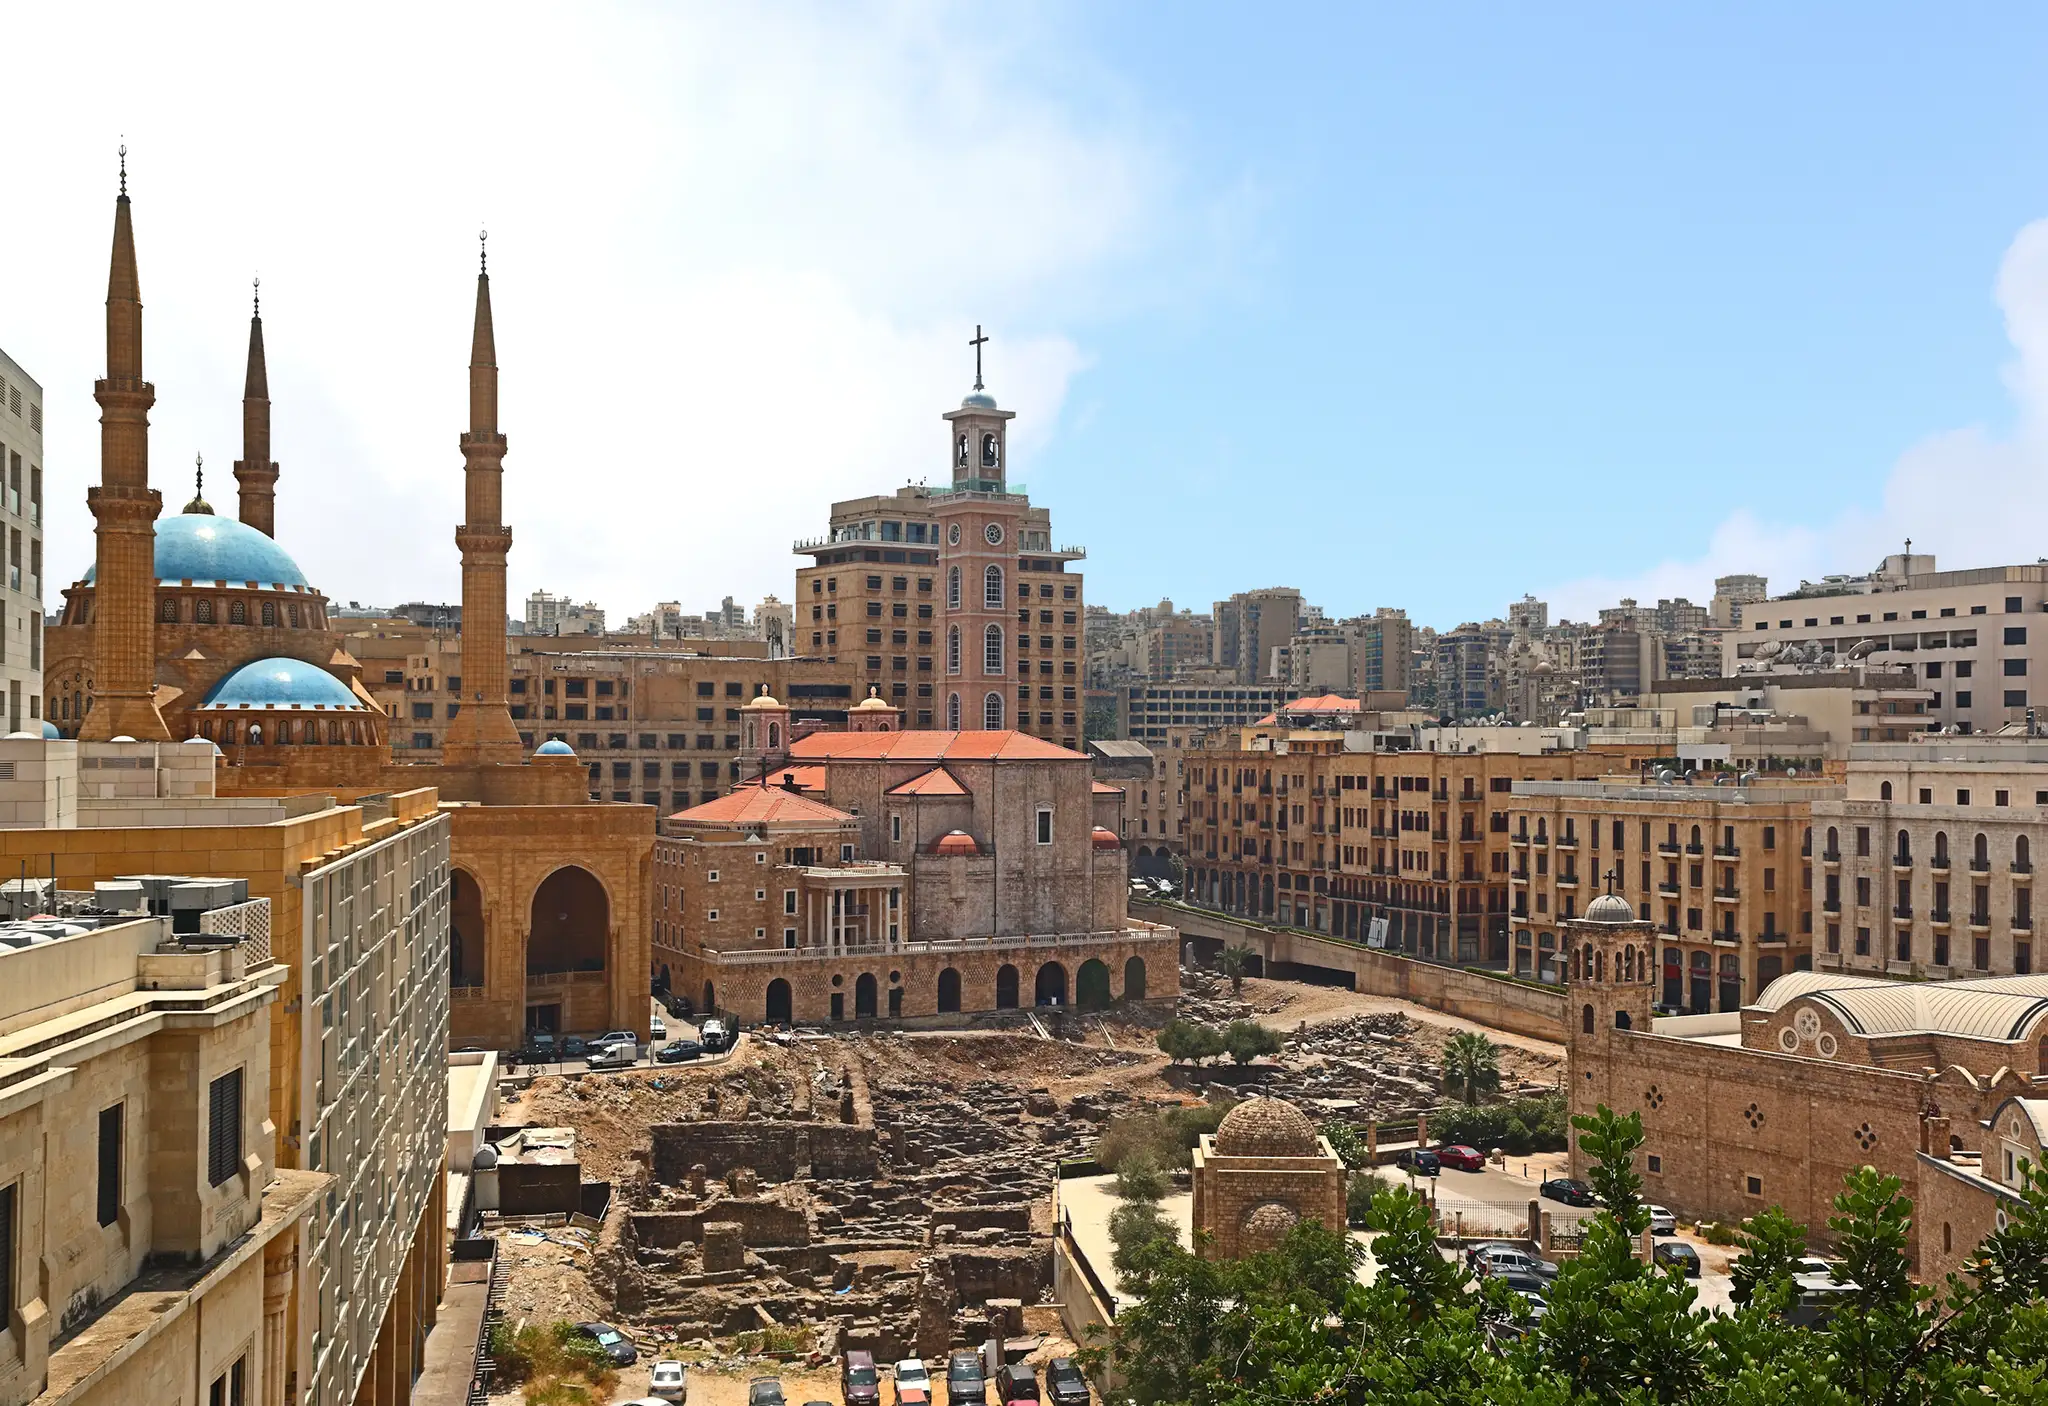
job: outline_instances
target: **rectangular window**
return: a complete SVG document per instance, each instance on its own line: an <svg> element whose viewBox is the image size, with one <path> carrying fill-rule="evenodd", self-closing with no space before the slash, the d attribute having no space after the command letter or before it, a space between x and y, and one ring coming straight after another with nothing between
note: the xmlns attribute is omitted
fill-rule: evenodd
<svg viewBox="0 0 2048 1406"><path fill-rule="evenodd" d="M2024 677L2027 673L2027 659L2024 657L2006 658L2002 663L2002 674L2007 677Z"/></svg>
<svg viewBox="0 0 2048 1406"><path fill-rule="evenodd" d="M121 1201L124 1105L117 1104L102 1111L99 1116L98 1147L97 1222L102 1227L114 1224L118 1217Z"/></svg>
<svg viewBox="0 0 2048 1406"><path fill-rule="evenodd" d="M1966 710L1972 707L1972 690L1962 690L1955 693L1954 698L1954 707L1959 710ZM1960 664L1957 671L1961 672Z"/></svg>
<svg viewBox="0 0 2048 1406"><path fill-rule="evenodd" d="M2023 626L2005 627L2003 631L2003 643L2007 645L2025 645L2027 641L2027 629Z"/></svg>
<svg viewBox="0 0 2048 1406"><path fill-rule="evenodd" d="M237 1069L212 1081L209 1091L208 1160L209 1185L219 1187L241 1170L243 1122L242 1092L243 1070Z"/></svg>
<svg viewBox="0 0 2048 1406"><path fill-rule="evenodd" d="M2023 689L2009 689L2003 691L2004 706L2010 708L2022 708L2027 706L2027 692Z"/></svg>
<svg viewBox="0 0 2048 1406"><path fill-rule="evenodd" d="M1036 842L1040 845L1051 845L1053 836L1053 811L1049 808L1041 807L1036 814Z"/></svg>

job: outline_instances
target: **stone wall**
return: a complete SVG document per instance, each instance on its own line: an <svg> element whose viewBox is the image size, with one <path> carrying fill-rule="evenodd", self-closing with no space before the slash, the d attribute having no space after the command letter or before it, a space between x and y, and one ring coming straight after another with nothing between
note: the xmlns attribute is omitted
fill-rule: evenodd
<svg viewBox="0 0 2048 1406"><path fill-rule="evenodd" d="M657 1124L651 1128L653 1177L668 1185L686 1185L692 1168L701 1163L712 1177L723 1177L735 1167L748 1167L770 1182L795 1180L807 1167L811 1175L830 1178L872 1178L877 1172L874 1128L820 1123L775 1123L704 1120L685 1123Z"/></svg>
<svg viewBox="0 0 2048 1406"><path fill-rule="evenodd" d="M729 1222L741 1225L743 1242L749 1246L801 1246L810 1243L809 1217L804 1209L765 1199L723 1198L695 1211L637 1212L631 1214L632 1231L641 1246L652 1249L672 1249L703 1241L703 1226L708 1222Z"/></svg>

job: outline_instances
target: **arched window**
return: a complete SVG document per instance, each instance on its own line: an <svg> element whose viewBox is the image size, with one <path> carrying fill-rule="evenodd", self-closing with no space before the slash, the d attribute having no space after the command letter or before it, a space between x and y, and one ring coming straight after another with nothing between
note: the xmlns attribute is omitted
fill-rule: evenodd
<svg viewBox="0 0 2048 1406"><path fill-rule="evenodd" d="M1891 781L1881 782L1880 793L1880 799L1883 801L1890 801L1893 797L1893 789Z"/></svg>
<svg viewBox="0 0 2048 1406"><path fill-rule="evenodd" d="M1946 866L1949 857L1946 833L1938 830L1933 837L1933 862L1937 867Z"/></svg>
<svg viewBox="0 0 2048 1406"><path fill-rule="evenodd" d="M2028 838L2023 835L2015 838L2014 847L2013 868L2019 872L2028 872L2030 868L2030 846Z"/></svg>
<svg viewBox="0 0 2048 1406"><path fill-rule="evenodd" d="M1909 834L1906 830L1902 829L1897 832L1896 841L1896 852L1895 863L1902 864L1911 864L1911 847Z"/></svg>
<svg viewBox="0 0 2048 1406"><path fill-rule="evenodd" d="M947 655L947 671L956 675L962 668L961 650L961 634L958 626L954 626L949 629Z"/></svg>
<svg viewBox="0 0 2048 1406"><path fill-rule="evenodd" d="M161 601L160 617L163 622L176 622L179 617L176 599L167 597Z"/></svg>
<svg viewBox="0 0 2048 1406"><path fill-rule="evenodd" d="M1980 832L1974 836L1972 868L1980 872L1988 870L1988 839L1984 833Z"/></svg>
<svg viewBox="0 0 2048 1406"><path fill-rule="evenodd" d="M1004 640L1002 627L992 624L986 627L984 641L984 672L993 675L1004 673Z"/></svg>
<svg viewBox="0 0 2048 1406"><path fill-rule="evenodd" d="M1693 852L1698 852L1701 846L1702 835L1701 828L1697 825L1693 825L1690 830L1690 847Z"/></svg>
<svg viewBox="0 0 2048 1406"><path fill-rule="evenodd" d="M958 731L961 727L961 698L957 692L949 695L947 706L947 726L949 730Z"/></svg>
<svg viewBox="0 0 2048 1406"><path fill-rule="evenodd" d="M961 572L959 566L955 566L950 569L948 578L947 599L949 608L960 609L962 598L961 579Z"/></svg>
<svg viewBox="0 0 2048 1406"><path fill-rule="evenodd" d="M208 598L201 598L195 602L195 623L210 624L214 622L214 608L212 600Z"/></svg>
<svg viewBox="0 0 2048 1406"><path fill-rule="evenodd" d="M992 564L985 569L984 592L984 603L987 608L1003 608L1006 600L1004 589L1003 571L1000 566Z"/></svg>
<svg viewBox="0 0 2048 1406"><path fill-rule="evenodd" d="M1827 829L1825 858L1832 860L1839 858L1839 837L1838 828L1832 826Z"/></svg>
<svg viewBox="0 0 2048 1406"><path fill-rule="evenodd" d="M1594 1008L1589 1004L1582 1007L1582 1033L1588 1035L1594 1034Z"/></svg>
<svg viewBox="0 0 2048 1406"><path fill-rule="evenodd" d="M231 600L229 607L229 623L236 625L245 625L247 621L247 606L244 600L239 598Z"/></svg>
<svg viewBox="0 0 2048 1406"><path fill-rule="evenodd" d="M261 625L274 627L277 623L276 605L274 601L265 600L261 606Z"/></svg>
<svg viewBox="0 0 2048 1406"><path fill-rule="evenodd" d="M985 730L995 731L1002 729L1004 708L1002 694L991 691L985 696L983 721Z"/></svg>

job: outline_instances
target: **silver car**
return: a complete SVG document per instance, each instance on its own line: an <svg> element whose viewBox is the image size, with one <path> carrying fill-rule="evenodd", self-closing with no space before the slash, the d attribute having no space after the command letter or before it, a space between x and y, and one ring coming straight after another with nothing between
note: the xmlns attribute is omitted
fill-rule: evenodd
<svg viewBox="0 0 2048 1406"><path fill-rule="evenodd" d="M673 1360L660 1360L653 1365L650 1376L650 1395L674 1406L679 1406L687 1400L687 1380L685 1367L681 1362Z"/></svg>

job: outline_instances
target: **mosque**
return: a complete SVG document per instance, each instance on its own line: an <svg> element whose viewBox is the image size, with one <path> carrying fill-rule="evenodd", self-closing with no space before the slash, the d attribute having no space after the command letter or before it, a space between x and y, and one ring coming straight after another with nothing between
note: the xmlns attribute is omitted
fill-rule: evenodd
<svg viewBox="0 0 2048 1406"><path fill-rule="evenodd" d="M590 802L583 764L560 742L526 753L508 707L505 573L512 532L501 520L505 437L498 429L498 376L488 270L480 259L472 337L467 428L461 436L465 517L454 533L461 557L465 659L460 704L438 764L400 764L390 749L389 721L328 619L328 602L274 535L278 465L271 459L271 420L260 301L250 324L236 518L219 515L204 497L203 477L181 513L165 516L148 467L148 415L156 394L143 375L142 307L126 174L116 212L107 304L107 374L94 388L102 413L102 469L87 499L96 520L96 562L65 592L61 623L45 631L45 727L83 741L208 739L218 748L216 786L221 795L333 794L339 801L375 804L382 794L434 786L450 818L454 947L451 1040L510 1048L527 1028L647 1030L649 955L647 907L655 824L651 807Z"/></svg>

